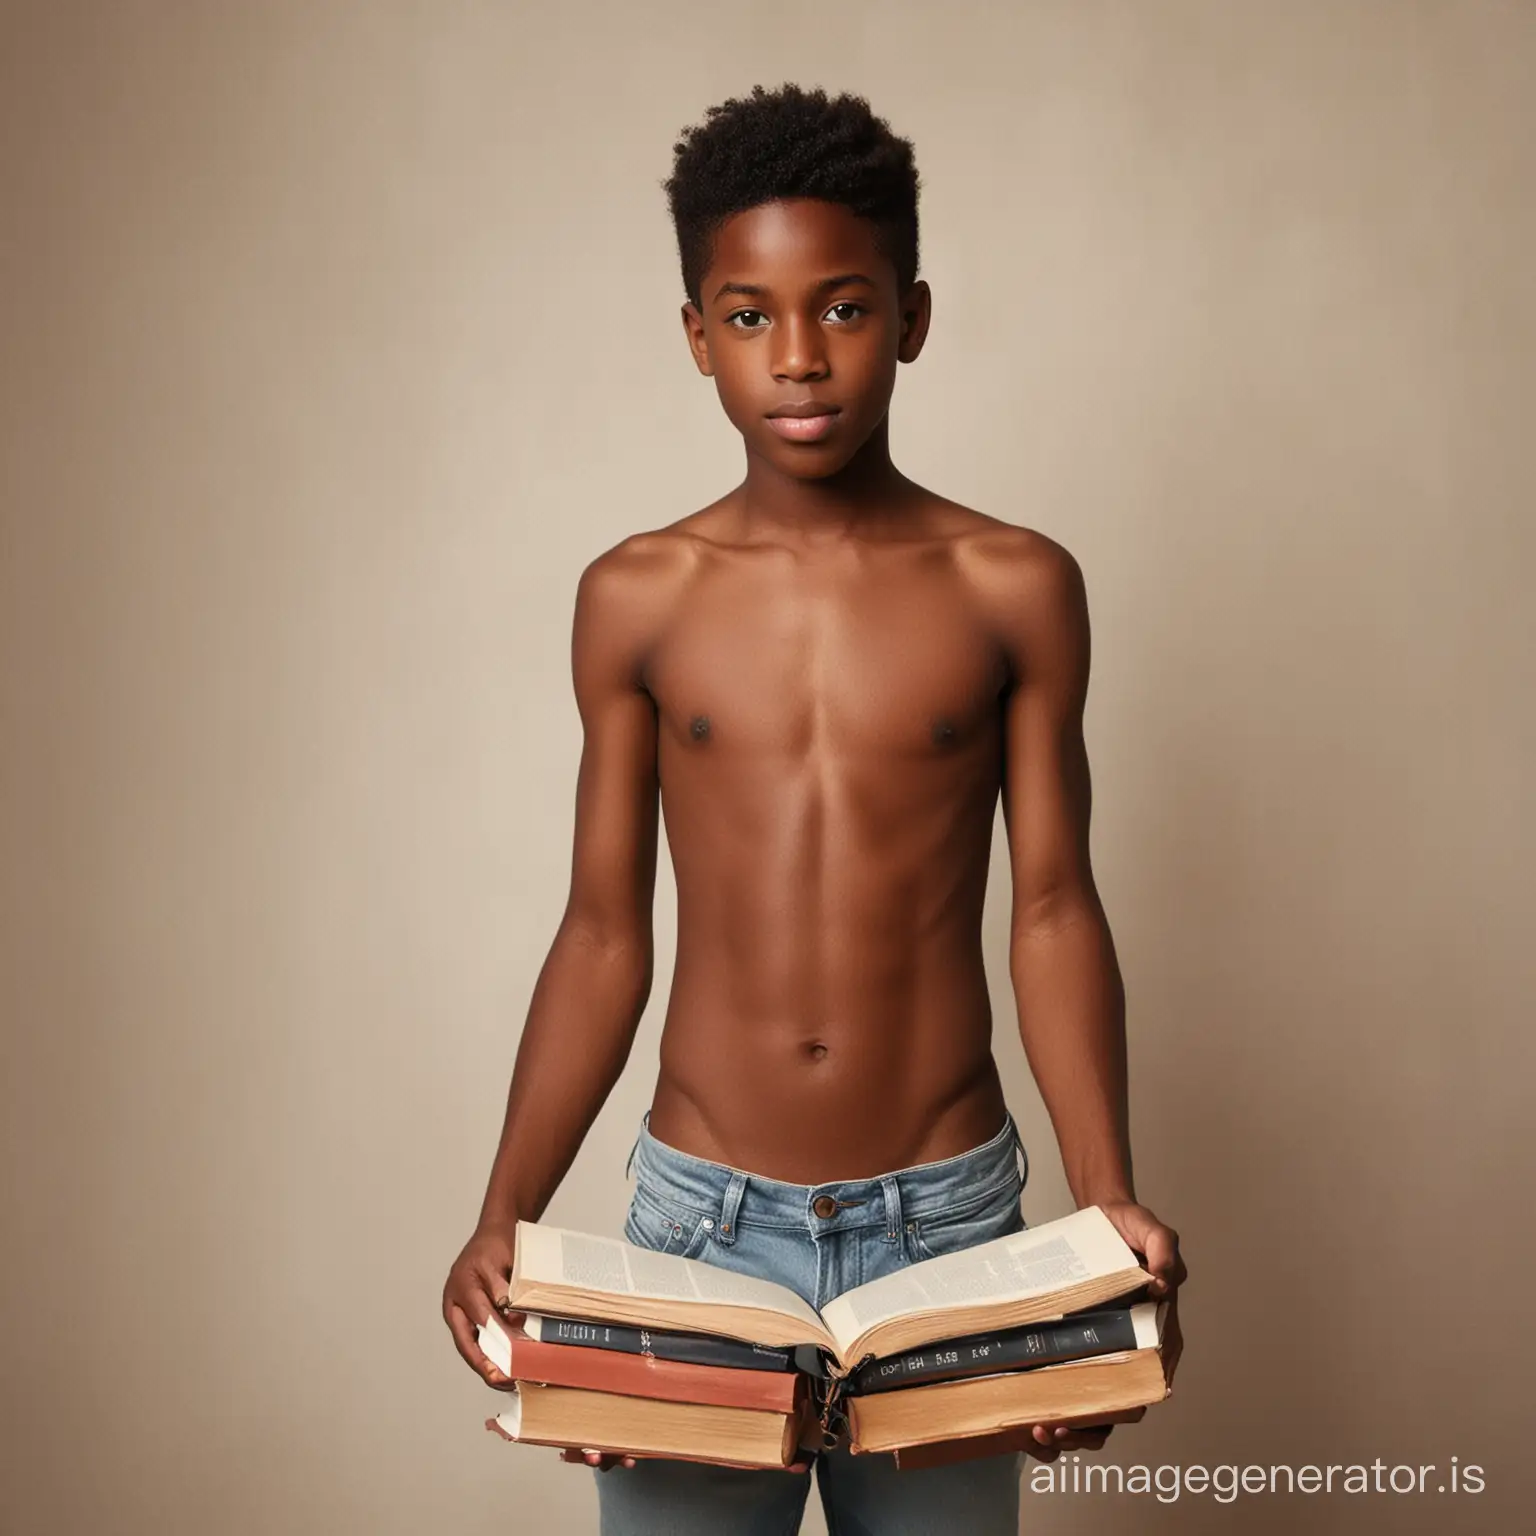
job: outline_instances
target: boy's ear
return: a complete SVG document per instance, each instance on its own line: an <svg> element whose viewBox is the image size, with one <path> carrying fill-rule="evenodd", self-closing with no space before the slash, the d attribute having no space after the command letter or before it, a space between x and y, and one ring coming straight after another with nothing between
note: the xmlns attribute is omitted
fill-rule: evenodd
<svg viewBox="0 0 1536 1536"><path fill-rule="evenodd" d="M915 361L923 346L931 317L931 292L925 280L916 280L900 301L901 332L898 347L898 361L905 363Z"/></svg>
<svg viewBox="0 0 1536 1536"><path fill-rule="evenodd" d="M713 370L709 355L703 320L697 308L689 301L682 306L681 315L689 347L699 372L707 377L712 376Z"/></svg>

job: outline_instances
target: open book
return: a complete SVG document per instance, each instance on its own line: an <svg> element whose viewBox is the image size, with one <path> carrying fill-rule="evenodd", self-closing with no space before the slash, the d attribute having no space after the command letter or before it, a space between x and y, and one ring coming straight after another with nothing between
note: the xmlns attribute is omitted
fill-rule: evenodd
<svg viewBox="0 0 1536 1536"><path fill-rule="evenodd" d="M514 1309L622 1324L708 1333L774 1346L814 1345L826 1351L840 1376L864 1360L993 1328L1008 1328L1045 1320L1126 1295L1150 1279L1104 1213L1095 1206L1000 1239L919 1263L844 1293L817 1312L793 1291L772 1282L610 1239L520 1221L509 1295Z"/></svg>

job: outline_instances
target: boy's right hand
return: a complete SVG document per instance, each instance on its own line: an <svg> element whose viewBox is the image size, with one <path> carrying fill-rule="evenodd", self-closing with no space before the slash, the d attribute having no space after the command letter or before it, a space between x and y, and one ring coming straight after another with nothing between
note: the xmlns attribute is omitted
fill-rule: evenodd
<svg viewBox="0 0 1536 1536"><path fill-rule="evenodd" d="M601 1452L593 1449L572 1447L561 1450L560 1455L562 1460L569 1463L584 1464L605 1472L615 1466L633 1468L636 1464L635 1456Z"/></svg>
<svg viewBox="0 0 1536 1536"><path fill-rule="evenodd" d="M443 1292L443 1315L459 1352L468 1365L492 1387L509 1388L511 1380L496 1368L479 1347L475 1332L494 1312L508 1333L520 1333L524 1316L510 1309L508 1289L515 1251L515 1222L505 1226L483 1224L478 1227L451 1267Z"/></svg>
<svg viewBox="0 0 1536 1536"><path fill-rule="evenodd" d="M479 1226L451 1267L443 1292L443 1314L461 1356L490 1386L506 1390L514 1385L486 1356L477 1341L477 1330L494 1312L508 1334L521 1334L524 1315L511 1309L507 1292L515 1254L515 1223L505 1226ZM582 1448L571 1448L561 1453L565 1460L582 1462L605 1471L613 1465L634 1467L634 1458L616 1456Z"/></svg>

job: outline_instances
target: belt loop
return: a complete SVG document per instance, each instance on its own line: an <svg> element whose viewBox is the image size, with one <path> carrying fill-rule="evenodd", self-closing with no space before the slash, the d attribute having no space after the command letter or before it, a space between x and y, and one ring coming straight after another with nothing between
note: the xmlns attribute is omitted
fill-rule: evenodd
<svg viewBox="0 0 1536 1536"><path fill-rule="evenodd" d="M898 1180L895 1175L888 1175L881 1180L884 1197L886 1219L884 1239L887 1243L896 1243L900 1238L902 1230L902 1210Z"/></svg>
<svg viewBox="0 0 1536 1536"><path fill-rule="evenodd" d="M648 1127L649 1110L642 1117L641 1129L631 1147L625 1169L625 1176L628 1180L632 1170L637 1150L641 1139Z"/></svg>
<svg viewBox="0 0 1536 1536"><path fill-rule="evenodd" d="M1027 1183L1029 1168L1028 1155L1017 1123L1009 1116L1013 1131L1013 1139L1017 1165L1019 1171L1021 1188Z"/></svg>
<svg viewBox="0 0 1536 1536"><path fill-rule="evenodd" d="M739 1171L733 1170L727 1183L722 1202L718 1238L721 1243L728 1246L734 1243L737 1233L737 1218L747 1183L747 1176Z"/></svg>

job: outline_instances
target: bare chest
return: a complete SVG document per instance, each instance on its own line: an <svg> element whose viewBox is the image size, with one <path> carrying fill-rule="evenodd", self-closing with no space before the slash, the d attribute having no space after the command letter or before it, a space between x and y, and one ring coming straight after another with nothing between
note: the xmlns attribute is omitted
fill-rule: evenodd
<svg viewBox="0 0 1536 1536"><path fill-rule="evenodd" d="M651 661L648 681L658 709L663 748L808 758L816 755L910 757L959 752L996 733L999 696L1008 678L1005 660L953 575L922 568L903 570L892 565L854 574L723 571L695 588L683 610L675 615Z"/></svg>

